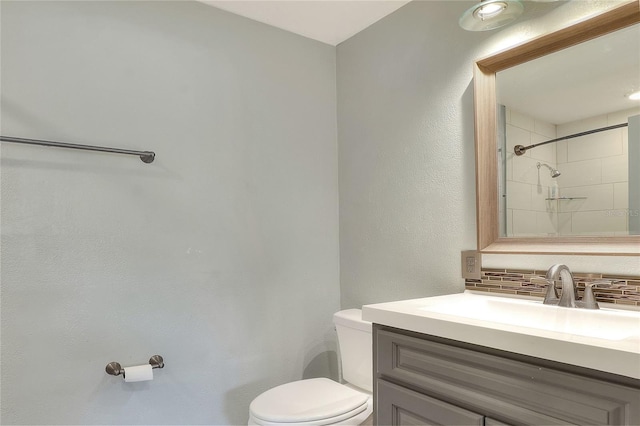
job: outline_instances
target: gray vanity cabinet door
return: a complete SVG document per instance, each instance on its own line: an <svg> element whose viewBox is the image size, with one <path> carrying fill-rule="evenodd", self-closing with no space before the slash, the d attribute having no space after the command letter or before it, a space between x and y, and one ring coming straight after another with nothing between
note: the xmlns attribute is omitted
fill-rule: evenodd
<svg viewBox="0 0 640 426"><path fill-rule="evenodd" d="M379 407L378 412L377 424L386 426L407 425L457 425L461 426L472 425L484 426L484 416L410 390L380 379L377 384L378 396L378 403L382 402L385 407Z"/></svg>
<svg viewBox="0 0 640 426"><path fill-rule="evenodd" d="M489 417L485 417L484 424L484 426L512 426L510 425L491 418Z"/></svg>
<svg viewBox="0 0 640 426"><path fill-rule="evenodd" d="M567 371L566 366L529 357L525 360L522 356L500 352L435 337L397 330L374 325L374 373L378 383L392 383L428 397L433 401L445 402L464 409L466 413L476 413L505 422L521 425L640 425L640 381L620 383L619 379L609 376L609 380L583 369L578 375L575 370ZM378 419L390 406L386 399L390 392L382 393L379 388L376 399ZM449 410L452 416L457 410ZM443 424L459 424L454 421ZM393 395L402 395L399 390ZM393 424L381 422L380 425Z"/></svg>

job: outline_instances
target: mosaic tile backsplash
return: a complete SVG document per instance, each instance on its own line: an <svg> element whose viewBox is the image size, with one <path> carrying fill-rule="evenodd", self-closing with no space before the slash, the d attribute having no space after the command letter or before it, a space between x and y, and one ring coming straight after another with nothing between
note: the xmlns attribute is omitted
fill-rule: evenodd
<svg viewBox="0 0 640 426"><path fill-rule="evenodd" d="M539 282L545 278L546 271L482 268L482 274L479 280L469 279L465 280L465 289L493 293L502 293L518 295L533 296L544 298L546 286ZM594 293L598 302L603 302L635 306L640 306L640 276L623 276L612 274L590 274L573 272L573 276L577 284L580 300L584 291L585 283L597 280L612 280L612 287L594 289Z"/></svg>

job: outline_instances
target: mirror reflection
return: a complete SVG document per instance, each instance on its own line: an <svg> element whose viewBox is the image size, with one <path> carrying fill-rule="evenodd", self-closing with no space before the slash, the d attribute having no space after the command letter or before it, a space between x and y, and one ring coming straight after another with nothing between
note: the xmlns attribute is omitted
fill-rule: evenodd
<svg viewBox="0 0 640 426"><path fill-rule="evenodd" d="M497 73L499 177L500 236L510 236L640 235L640 100L633 100L628 96L640 89L640 24L630 27L508 69ZM519 156L513 149L520 145Z"/></svg>

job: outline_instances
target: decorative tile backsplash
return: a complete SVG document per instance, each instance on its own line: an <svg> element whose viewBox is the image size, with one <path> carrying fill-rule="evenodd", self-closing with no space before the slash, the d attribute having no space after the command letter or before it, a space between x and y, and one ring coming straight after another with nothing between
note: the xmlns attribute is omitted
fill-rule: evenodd
<svg viewBox="0 0 640 426"><path fill-rule="evenodd" d="M544 280L547 271L482 268L481 280L469 279L465 280L465 288L468 290L529 296L544 297L546 290L546 286L539 282ZM578 289L578 294L581 299L586 282L603 279L612 281L612 286L607 288L595 288L594 291L597 301L625 305L640 306L640 276L622 276L614 274L599 274L573 273Z"/></svg>

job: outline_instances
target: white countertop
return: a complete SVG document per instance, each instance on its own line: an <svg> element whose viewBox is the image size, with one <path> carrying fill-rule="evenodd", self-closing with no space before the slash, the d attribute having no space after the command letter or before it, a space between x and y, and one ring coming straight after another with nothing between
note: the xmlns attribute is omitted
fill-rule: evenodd
<svg viewBox="0 0 640 426"><path fill-rule="evenodd" d="M363 319L374 323L526 355L640 379L640 312L609 309L591 310L543 305L540 301L511 299L466 292L457 294L368 305L362 307Z"/></svg>

